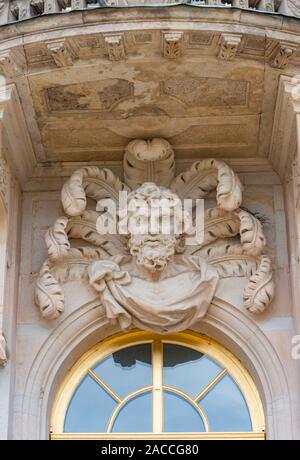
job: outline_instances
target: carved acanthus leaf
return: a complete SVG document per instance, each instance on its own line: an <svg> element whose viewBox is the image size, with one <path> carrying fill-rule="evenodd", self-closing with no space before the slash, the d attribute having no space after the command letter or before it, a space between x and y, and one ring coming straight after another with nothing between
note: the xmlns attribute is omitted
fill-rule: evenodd
<svg viewBox="0 0 300 460"><path fill-rule="evenodd" d="M101 259L107 257L107 253L100 247L96 248L90 247L74 247L69 250L67 254L64 258L60 263L62 264L75 263L79 261L81 263L85 263L85 261L88 265L91 261ZM52 272L55 268L55 266L51 268Z"/></svg>
<svg viewBox="0 0 300 460"><path fill-rule="evenodd" d="M213 242L219 239L234 237L239 234L240 228L240 222L238 216L234 213L226 211L221 208L211 208L205 212L204 220L205 220L204 240L201 246L204 246Z"/></svg>
<svg viewBox="0 0 300 460"><path fill-rule="evenodd" d="M272 273L271 262L269 258L264 254L261 258L259 266L257 270L250 278L247 286L244 291L244 304L246 308L252 313L261 313L265 310L272 300L274 296L274 292L275 288L274 283L272 279Z"/></svg>
<svg viewBox="0 0 300 460"><path fill-rule="evenodd" d="M256 217L249 213L241 209L238 214L240 218L240 230L241 242L243 249L246 254L251 254L257 256L261 254L266 244L266 240L263 231L261 223Z"/></svg>
<svg viewBox="0 0 300 460"><path fill-rule="evenodd" d="M106 198L111 198L118 202L118 197L119 191L128 190L130 189L111 171L107 169L100 169L97 167L84 167L75 172L63 187L61 197L63 206L66 213L70 216L77 216L83 213L86 208L87 197L90 197L97 201Z"/></svg>
<svg viewBox="0 0 300 460"><path fill-rule="evenodd" d="M124 167L124 174L126 183L132 188L140 187L144 182L153 182L158 185L167 187L173 179L175 174L175 169L174 152L169 142L163 139L142 140L138 139L129 143L125 152L123 165Z"/></svg>
<svg viewBox="0 0 300 460"><path fill-rule="evenodd" d="M84 212L81 216L70 218L68 224L67 231L69 238L83 239L83 240L88 242L95 246L99 247L109 256L126 253L126 241L122 235L105 233L105 235L101 235L97 230L96 226L99 215L97 212L89 210Z"/></svg>
<svg viewBox="0 0 300 460"><path fill-rule="evenodd" d="M201 198L205 196L212 190L217 189L217 202L220 207L228 211L232 211L238 208L242 201L242 186L239 179L232 169L222 161L213 159L206 159L195 163L185 172L176 177L169 187L178 194L182 198Z"/></svg>
<svg viewBox="0 0 300 460"><path fill-rule="evenodd" d="M220 277L220 278L237 277L248 277L254 274L258 266L258 259L253 256L244 254L242 245L238 241L239 240L225 239L203 247L193 254L201 256L207 260L209 264L213 266L217 271Z"/></svg>
<svg viewBox="0 0 300 460"><path fill-rule="evenodd" d="M68 224L68 217L60 217L55 223L53 227L48 230L45 236L46 246L47 246L49 259L52 261L58 260L66 255L66 254L70 248L70 243L66 232L66 228Z"/></svg>
<svg viewBox="0 0 300 460"><path fill-rule="evenodd" d="M51 273L48 260L43 265L40 272L39 277L36 284L35 297L36 302L40 309L42 316L46 319L56 319L64 310L64 294L61 287L58 282Z"/></svg>
<svg viewBox="0 0 300 460"><path fill-rule="evenodd" d="M226 257L235 257L243 255L243 250L242 246L238 240L229 239L225 239L219 241L203 247L199 249L194 253L203 257L209 261L209 263L213 263L218 261L218 259Z"/></svg>
<svg viewBox="0 0 300 460"><path fill-rule="evenodd" d="M242 277L246 277L248 278L253 275L257 267L257 263L251 259L242 259L242 261L238 257L235 261L234 259L229 260L221 261L215 264L211 264L217 271L220 278Z"/></svg>

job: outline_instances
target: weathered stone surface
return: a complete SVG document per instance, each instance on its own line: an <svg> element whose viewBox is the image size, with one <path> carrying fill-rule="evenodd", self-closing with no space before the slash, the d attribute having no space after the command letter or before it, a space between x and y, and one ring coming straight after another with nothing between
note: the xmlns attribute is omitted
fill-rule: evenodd
<svg viewBox="0 0 300 460"><path fill-rule="evenodd" d="M175 240L159 240L160 250L166 242L166 250L154 252L148 240L132 240L130 254L125 240L100 237L94 230L95 220L94 201L80 188L80 203L71 199L66 209L74 215L60 219L64 211L60 202L60 188L77 170L90 172L98 182L109 179L109 190L114 196L126 180L135 189L148 180L170 188L174 175L179 177L175 186L177 194L197 196L203 185L197 178L207 157L226 162L224 177L239 178L244 187L242 209L228 210L221 191L206 195L205 246L187 257L201 257L208 261L219 277L213 303L193 329L218 340L241 360L255 379L266 407L267 438L300 438L299 361L294 356L300 327L299 204L299 62L299 21L294 18L237 9L247 7L247 1L237 0L234 8L193 8L186 7L158 8L92 9L16 22L0 29L1 96L1 157L12 174L8 184L6 172L0 185L1 209L9 214L9 232L1 215L0 293L5 295L0 301L0 362L7 365L0 368L0 437L49 439L49 408L65 374L90 347L121 329L108 323L100 298L99 285L107 289L111 274L97 266L89 279L87 267L117 254L130 258L131 265L118 261L112 282L128 281L119 268L137 278L155 263L164 270L147 273L148 287L165 273L170 278ZM40 268L48 256L50 263L43 266L41 283L50 283L55 302L40 299L45 317L57 317L52 322L43 319L35 305L34 294ZM234 208L240 206L239 184L229 181L234 192L226 204ZM277 292L271 307L260 315L252 314L264 309L273 294L270 276L271 263ZM6 3L0 10L0 22L10 14L10 20L18 20L19 8L9 13ZM61 11L63 1L46 0L47 14ZM29 8L27 2L20 14L40 14L39 1ZM284 0L281 11L290 14L293 2ZM216 185L216 172L206 177L208 183ZM277 2L255 3L266 10ZM64 2L65 6L79 7L85 2ZM121 161L127 145L125 175ZM178 294L171 284L167 299ZM190 292L191 276L182 282ZM123 292L132 288L132 282L122 285ZM141 289L134 288L130 294L140 294ZM201 285L200 279L198 265L195 276ZM167 51L164 47L167 41L173 44ZM228 37L240 38L234 44ZM48 248L43 241L47 232ZM174 254L179 266L180 254ZM222 205L216 208L216 197ZM98 168L107 172L98 175Z"/></svg>

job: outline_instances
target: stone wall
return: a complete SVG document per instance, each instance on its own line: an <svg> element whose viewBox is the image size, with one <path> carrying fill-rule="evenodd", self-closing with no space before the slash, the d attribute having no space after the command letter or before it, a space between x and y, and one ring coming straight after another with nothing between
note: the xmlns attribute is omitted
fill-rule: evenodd
<svg viewBox="0 0 300 460"><path fill-rule="evenodd" d="M15 391L14 437L29 436L47 436L47 420L41 421L38 407L45 404L44 411L49 414L53 392L53 388L46 390L50 393L45 396L43 387L34 388L36 400L33 405L35 413L30 416L32 426L37 428L41 422L44 431L38 433L33 428L30 435L24 428L23 424L28 401L24 400L31 387L33 376L40 371L35 367L40 355L46 352L51 343L59 357L69 339L65 324L85 313L92 316L86 320L91 324L96 320L103 323L100 329L89 341L83 332L87 326L82 317L82 338L78 329L76 336L74 356L70 355L66 362L61 362L56 370L58 377L53 384L55 388L76 357L88 349L86 343L97 342L109 334L109 327L99 306L92 314L91 305L97 305L97 298L91 288L85 283L80 284L71 281L64 285L65 299L65 311L62 317L51 322L42 319L34 300L34 289L39 270L46 256L46 249L44 241L45 232L62 213L59 190L48 192L24 192L22 226L22 242L20 280L20 296L18 318L17 347L17 375ZM243 305L243 290L246 280L239 283L233 280L223 280L219 286L216 296L221 303L230 305L239 311L242 318L258 330L255 334L257 340L258 332L278 356L278 366L282 368L283 376L289 383L286 389L291 402L290 408L285 406L281 415L285 421L280 427L274 428L276 416L270 408L268 424L270 437L299 436L299 396L297 374L297 361L291 359L291 341L296 332L293 318L289 277L285 214L282 187L278 176L273 172L256 174L239 171L239 175L244 185L244 204L248 209L259 212L267 218L264 228L268 241L268 252L274 261L275 267L274 274L276 289L276 297L268 311L261 316L257 317L245 312ZM233 340L229 333L215 328L213 332L215 339L221 341L234 352L240 354L238 343L232 344ZM259 369L252 370L253 364L245 354L242 358L244 365L255 374ZM262 398L266 397L267 387L258 375L257 383L262 392ZM210 334L209 322L196 327ZM286 432L284 427L290 426L291 433ZM265 354L262 344L259 353ZM244 331L235 331L243 335ZM265 407L267 414L269 409Z"/></svg>
<svg viewBox="0 0 300 460"><path fill-rule="evenodd" d="M170 9L91 9L58 16L48 16L30 21L17 21L0 28L0 73L6 78L1 87L0 114L2 171L8 168L0 183L0 195L9 176L9 200L1 200L0 222L4 245L0 271L0 333L6 340L0 371L0 438L47 439L52 402L60 383L69 369L90 347L119 330L108 323L98 297L86 281L80 283L70 280L64 285L65 309L64 314L51 322L43 319L33 297L39 270L48 254L43 236L63 212L60 200L61 187L77 168L94 165L109 167L122 178L124 148L132 138L166 137L174 146L178 174L196 160L214 156L225 161L239 176L245 188L243 205L251 211L265 216L264 231L267 238L267 252L273 262L276 294L270 308L260 316L254 316L243 307L243 289L247 280L223 279L220 283L214 300L206 316L194 329L220 342L237 356L251 373L260 392L267 418L267 436L271 439L300 438L299 375L300 360L292 359L292 339L300 330L299 297L299 106L299 21L294 18L223 8L189 8L183 6ZM40 2L36 2L35 14L42 14ZM297 2L287 1L289 8L298 8ZM8 14L7 5L3 6L0 14ZM60 11L63 2L52 2ZM208 196L207 203L214 204L214 197ZM32 6L25 11L32 14Z"/></svg>

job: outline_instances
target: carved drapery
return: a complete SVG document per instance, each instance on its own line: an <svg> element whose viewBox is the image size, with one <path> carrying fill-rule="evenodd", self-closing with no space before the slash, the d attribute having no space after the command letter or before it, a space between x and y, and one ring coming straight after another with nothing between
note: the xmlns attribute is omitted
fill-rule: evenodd
<svg viewBox="0 0 300 460"><path fill-rule="evenodd" d="M242 187L238 177L228 165L221 160L209 159L196 162L186 171L175 177L174 153L169 143L162 139L132 141L127 147L124 157L124 183L109 170L92 167L85 167L75 172L63 187L61 197L66 215L58 219L46 235L48 258L42 267L36 288L36 300L44 317L50 319L57 318L64 310L63 283L72 280L83 280L90 283L100 297L108 318L118 321L124 329L134 326L162 333L186 329L204 316L212 300L218 281L223 278L246 277L248 282L244 291L244 307L252 313L260 313L266 309L274 295L271 261L264 252L266 241L261 222L251 213L241 208L242 200ZM98 234L97 219L100 214L94 209L87 209L88 198L97 202L109 198L118 203L119 192L129 192L128 199L137 196L146 202L158 197L171 201L202 198L215 189L217 207L206 210L204 218L204 238L202 243L185 246L185 234L175 235L141 235ZM72 247L72 238L86 242L88 246ZM181 289L173 289L181 285Z"/></svg>

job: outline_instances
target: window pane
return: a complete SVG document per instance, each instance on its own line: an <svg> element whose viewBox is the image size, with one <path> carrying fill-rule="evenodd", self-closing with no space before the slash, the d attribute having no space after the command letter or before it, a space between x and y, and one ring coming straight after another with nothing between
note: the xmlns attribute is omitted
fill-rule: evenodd
<svg viewBox="0 0 300 460"><path fill-rule="evenodd" d="M129 432L139 432L141 433L152 432L152 392L148 392L138 396L131 400L122 408L117 417L113 427L112 432L124 433Z"/></svg>
<svg viewBox="0 0 300 460"><path fill-rule="evenodd" d="M106 431L108 421L117 404L88 374L82 381L78 387L72 398L68 408L65 420L64 429L65 432L73 433L82 432L89 432L93 433Z"/></svg>
<svg viewBox="0 0 300 460"><path fill-rule="evenodd" d="M151 344L142 344L120 350L114 353L96 365L93 369L96 374L122 399L129 394L143 387L152 385L152 369Z"/></svg>
<svg viewBox="0 0 300 460"><path fill-rule="evenodd" d="M210 423L211 431L252 431L252 426L249 411L243 396L235 382L227 375L223 377L199 403L206 414Z"/></svg>
<svg viewBox="0 0 300 460"><path fill-rule="evenodd" d="M195 350L182 346L171 344L164 344L164 385L174 387L183 391L194 398L197 394L221 372L222 368L206 356Z"/></svg>
<svg viewBox="0 0 300 460"><path fill-rule="evenodd" d="M201 416L191 404L180 396L169 391L164 391L164 432L204 432L205 428Z"/></svg>

